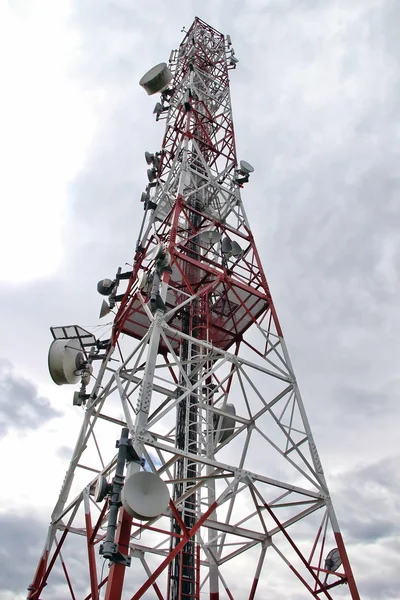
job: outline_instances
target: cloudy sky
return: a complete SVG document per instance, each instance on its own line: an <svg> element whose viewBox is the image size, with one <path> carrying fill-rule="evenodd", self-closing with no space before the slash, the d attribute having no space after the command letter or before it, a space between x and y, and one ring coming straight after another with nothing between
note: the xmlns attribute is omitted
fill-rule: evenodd
<svg viewBox="0 0 400 600"><path fill-rule="evenodd" d="M44 542L46 528L80 424L81 413L71 406L71 393L52 385L46 367L50 325L75 323L96 327L99 304L95 283L132 259L138 228L139 199L146 182L143 150L159 148L164 128L152 118L153 103L138 86L139 77L154 64L167 59L196 15L231 37L240 63L230 78L238 154L256 167L243 198L276 304L363 600L400 600L400 562L399 387L400 318L398 308L400 289L399 193L400 83L400 2L394 0L202 0L141 3L124 0L11 0L0 11L0 61L3 85L0 101L0 131L2 227L0 261L0 314L3 342L0 354L0 450L3 484L0 488L0 528L2 532L0 595L6 600L23 599Z"/></svg>

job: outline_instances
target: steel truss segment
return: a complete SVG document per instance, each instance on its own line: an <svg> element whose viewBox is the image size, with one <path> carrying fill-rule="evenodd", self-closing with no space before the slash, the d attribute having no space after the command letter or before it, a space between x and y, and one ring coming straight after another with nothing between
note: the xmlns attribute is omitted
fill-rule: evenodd
<svg viewBox="0 0 400 600"><path fill-rule="evenodd" d="M229 85L228 70L233 66L231 42L197 17L169 62L174 76L169 88L161 93L159 116L165 124L164 140L153 167L132 270L120 299L108 348L99 368L83 416L83 422L52 518L45 549L28 596L32 600L51 598L51 575L63 550L61 569L65 578L64 595L97 599L104 585L106 599L121 600L122 593L137 600L150 593L159 600L198 600L207 587L210 600L233 598L233 588L243 561L252 565L250 578L242 577L240 597L261 597L269 572L280 574L280 565L289 569L307 597L334 599L338 585L348 583L349 599L360 600L300 392L241 196L246 174L237 160ZM111 482L118 472L114 445L122 427L128 427L135 454L144 460L144 469L157 474L167 484L172 502L161 514L143 523L133 519L121 508L115 541L121 555L131 553L131 568L115 562L105 578L102 572L103 565L97 550L104 541L111 518L112 501L93 499L99 474ZM337 546L343 566L334 573L325 564L326 553ZM82 581L65 567L72 556L82 563ZM97 506L93 521L90 508Z"/></svg>

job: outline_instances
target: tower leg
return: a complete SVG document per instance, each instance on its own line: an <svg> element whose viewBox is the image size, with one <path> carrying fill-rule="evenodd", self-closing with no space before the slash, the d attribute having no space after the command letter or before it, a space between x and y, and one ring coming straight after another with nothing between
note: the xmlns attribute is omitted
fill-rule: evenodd
<svg viewBox="0 0 400 600"><path fill-rule="evenodd" d="M105 600L112 600L121 598L122 594L126 567L124 564L113 563L110 568L105 595ZM116 542L118 545L118 551L122 554L127 555L129 547L132 518L122 507L119 513L120 522L116 536Z"/></svg>
<svg viewBox="0 0 400 600"><path fill-rule="evenodd" d="M336 531L335 537L342 561L347 578L347 582L351 593L352 600L360 600L359 592L358 591L355 580L348 557L341 533Z"/></svg>

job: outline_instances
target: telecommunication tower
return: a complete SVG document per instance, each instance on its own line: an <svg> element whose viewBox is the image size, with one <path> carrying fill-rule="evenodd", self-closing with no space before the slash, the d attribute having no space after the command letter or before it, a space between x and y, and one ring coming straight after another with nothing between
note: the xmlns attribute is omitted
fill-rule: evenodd
<svg viewBox="0 0 400 600"><path fill-rule="evenodd" d="M253 168L247 161L237 161L228 74L238 64L230 39L196 17L177 50L172 51L168 62L153 67L139 82L148 94L161 94L154 109L156 120L166 123L161 150L146 154L148 184L141 198L144 209L132 269L98 282L98 290L104 297L100 315L115 314L110 337L102 340L77 325L51 328L54 339L49 350L49 371L56 384L81 384L72 401L83 410L83 422L51 521L45 546L28 593L29 600L52 598L188 600L234 598L278 597L269 585L269 576L280 577L290 597L341 598L360 599L272 298L241 198L241 190L249 181Z"/></svg>

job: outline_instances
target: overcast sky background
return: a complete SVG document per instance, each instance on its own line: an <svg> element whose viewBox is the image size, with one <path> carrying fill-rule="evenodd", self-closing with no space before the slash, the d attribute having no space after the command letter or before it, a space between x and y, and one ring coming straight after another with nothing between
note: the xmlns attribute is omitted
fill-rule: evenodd
<svg viewBox="0 0 400 600"><path fill-rule="evenodd" d="M399 142L400 4L397 0L214 0L140 3L130 1L12 0L0 9L0 56L3 86L0 101L0 131L2 230L0 238L0 315L3 344L0 353L0 449L3 483L0 487L0 596L6 600L23 599L45 539L46 525L58 493L83 414L71 406L72 390L61 390L51 383L46 367L51 324L97 325L100 302L95 283L132 259L142 209L139 200L147 181L143 151L159 149L164 127L151 116L154 104L137 84L141 76L150 66L167 59L196 15L231 37L240 65L230 76L238 155L256 167L243 198L278 311L363 600L400 600L399 350L400 342Z"/></svg>

